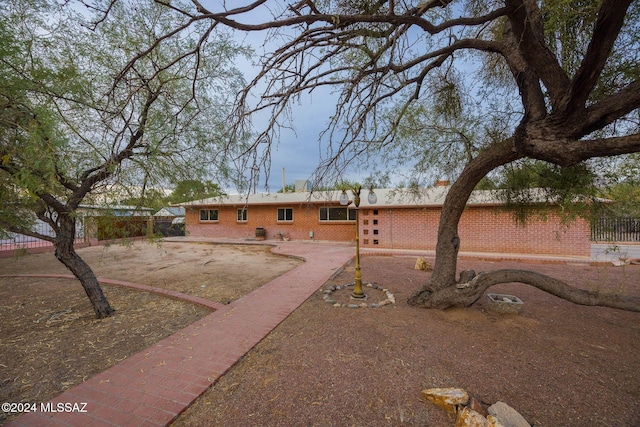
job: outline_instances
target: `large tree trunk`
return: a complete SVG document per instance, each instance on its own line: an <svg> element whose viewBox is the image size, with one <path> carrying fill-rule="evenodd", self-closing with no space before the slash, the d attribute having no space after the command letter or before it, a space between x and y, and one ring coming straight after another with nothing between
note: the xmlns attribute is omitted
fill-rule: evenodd
<svg viewBox="0 0 640 427"><path fill-rule="evenodd" d="M483 152L466 166L461 175L451 187L443 205L439 225L434 270L428 282L418 291L409 297L408 304L425 308L444 309L454 307L468 307L478 301L489 287L501 283L519 282L533 286L576 304L594 306L602 306L631 311L640 312L640 297L609 294L602 294L572 287L561 281L532 271L516 270L499 270L477 275L472 271L461 272L460 278L456 280L458 250L461 242L457 232L460 219L471 193L479 181L494 168L515 160L521 157L512 146L512 141L508 141L501 145L495 145Z"/></svg>
<svg viewBox="0 0 640 427"><path fill-rule="evenodd" d="M468 163L459 177L452 185L445 199L440 216L436 249L436 258L433 271L430 280L417 292L409 298L408 303L415 306L431 307L429 300L434 293L443 289L456 285L457 256L460 245L460 239L457 232L460 219L470 195L479 181L491 171L496 168L520 158L519 154L515 151L512 140L507 140L500 144L494 144ZM458 302L452 300L450 306L457 306Z"/></svg>
<svg viewBox="0 0 640 427"><path fill-rule="evenodd" d="M75 227L75 220L67 215L60 215L60 230L54 241L56 258L68 268L81 283L91 303L97 318L105 318L111 316L115 311L110 305L103 292L94 273L87 263L74 251Z"/></svg>

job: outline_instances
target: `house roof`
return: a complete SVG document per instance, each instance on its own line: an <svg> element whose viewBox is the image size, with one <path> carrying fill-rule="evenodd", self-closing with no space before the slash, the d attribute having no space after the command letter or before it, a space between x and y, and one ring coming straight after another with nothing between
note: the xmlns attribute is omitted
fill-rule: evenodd
<svg viewBox="0 0 640 427"><path fill-rule="evenodd" d="M90 213L94 215L107 213L116 216L143 216L150 215L153 210L152 208L128 205L80 205L79 210L85 213Z"/></svg>
<svg viewBox="0 0 640 427"><path fill-rule="evenodd" d="M185 214L185 208L182 206L172 206L168 207L164 207L155 213L153 216L172 216L177 217L186 215Z"/></svg>
<svg viewBox="0 0 640 427"><path fill-rule="evenodd" d="M211 206L290 205L295 204L308 204L337 205L341 194L339 190L329 191L278 193L259 193L247 195L230 195L181 203L180 206L188 207ZM377 201L374 205L369 203L368 198L369 190L363 188L360 195L361 199L360 207L398 207L429 206L438 207L442 206L450 186L429 187L405 189L383 188L373 190L377 197ZM496 191L473 191L467 205L500 205L505 204L499 198ZM349 200L353 201L353 193L347 189Z"/></svg>

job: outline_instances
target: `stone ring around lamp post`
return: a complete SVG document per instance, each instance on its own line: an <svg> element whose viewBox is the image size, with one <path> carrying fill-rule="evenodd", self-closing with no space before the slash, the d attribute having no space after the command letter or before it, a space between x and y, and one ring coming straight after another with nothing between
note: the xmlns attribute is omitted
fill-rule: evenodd
<svg viewBox="0 0 640 427"><path fill-rule="evenodd" d="M323 300L335 307L360 308L377 308L396 303L395 297L389 290L375 283L369 283L365 286L374 290L377 290L383 293L385 297L377 302L368 304L364 302L357 303L354 301L350 303L342 303L338 301L341 298L337 298L334 292L349 288L354 286L354 282L342 285L331 285L327 290L322 290L323 296Z"/></svg>
<svg viewBox="0 0 640 427"><path fill-rule="evenodd" d="M362 287L359 246L359 212L361 186L358 185L351 190L353 195L353 202L355 206L356 216L355 220L356 224L356 231L355 238L356 248L354 289L352 294L352 298L357 299L362 299L366 298L366 294L364 292ZM345 189L343 189L339 199L340 204L343 206L349 206L349 199ZM378 198L371 187L369 190L368 200L369 204L375 204Z"/></svg>

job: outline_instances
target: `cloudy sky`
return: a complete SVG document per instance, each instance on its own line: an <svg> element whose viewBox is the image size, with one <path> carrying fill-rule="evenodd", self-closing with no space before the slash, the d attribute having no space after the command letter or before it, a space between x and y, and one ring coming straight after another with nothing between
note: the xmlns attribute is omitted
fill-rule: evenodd
<svg viewBox="0 0 640 427"><path fill-rule="evenodd" d="M319 143L320 134L327 127L330 116L335 112L337 95L332 94L330 90L315 89L313 93L303 95L299 104L291 105L292 122L294 129L281 129L278 140L273 142L271 153L271 166L268 186L270 191L277 191L282 188L282 169L285 169L285 184L292 184L297 180L308 180L320 161L320 153L326 149L326 143ZM265 49L274 49L278 44L265 42L266 32L238 33L238 41L253 47L258 55L262 54ZM251 81L258 72L258 68L252 65L251 61L242 59L238 61L237 65L243 72L247 81ZM254 132L258 133L263 131L268 118L268 113L253 117ZM369 172L357 171L354 165L344 178L351 180L358 180L369 175ZM265 191L265 174L261 172L260 179L256 191ZM255 22L266 19L263 15L258 19L251 16L244 19L237 19L242 22Z"/></svg>
<svg viewBox="0 0 640 427"><path fill-rule="evenodd" d="M336 97L327 92L315 91L312 95L303 95L299 103L292 105L291 112L293 129L281 129L277 140L273 141L271 152L271 169L268 184L270 191L276 191L282 187L282 168L285 169L285 184L291 184L296 180L308 179L319 163L321 151L325 148L325 143L321 146L319 140L321 132L326 128L330 117L336 107ZM269 115L265 112L253 117L252 122L256 133L262 132L265 128ZM250 64L243 61L242 69L245 74L245 78L250 81L256 71ZM259 184L259 191L264 191L265 177L262 173Z"/></svg>
<svg viewBox="0 0 640 427"><path fill-rule="evenodd" d="M311 96L305 95L301 101L292 108L293 129L281 129L280 138L273 143L271 154L271 168L269 180L269 188L275 192L282 187L282 168L285 168L285 184L290 184L297 180L308 179L319 163L321 149L319 141L320 134L326 127L330 116L335 109L336 101L330 94L322 95L315 93ZM260 133L264 128L267 117L255 117L254 122L256 131ZM264 174L259 185L264 187Z"/></svg>

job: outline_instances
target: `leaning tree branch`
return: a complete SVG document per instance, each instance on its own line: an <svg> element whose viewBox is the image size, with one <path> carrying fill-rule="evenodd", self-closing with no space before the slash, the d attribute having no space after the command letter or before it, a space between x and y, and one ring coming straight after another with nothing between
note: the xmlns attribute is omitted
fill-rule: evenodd
<svg viewBox="0 0 640 427"><path fill-rule="evenodd" d="M519 152L528 157L549 162L564 167L569 167L592 158L609 157L640 152L640 133L621 137L601 138L586 140L556 137L551 139L545 134L547 128L542 125L540 129L531 129L527 141L521 141L516 145Z"/></svg>
<svg viewBox="0 0 640 427"><path fill-rule="evenodd" d="M0 228L1 228L10 232L27 236L35 238L53 243L56 239L53 237L38 233L26 228L17 227L11 224L0 220Z"/></svg>
<svg viewBox="0 0 640 427"><path fill-rule="evenodd" d="M490 287L502 283L510 283L515 282L529 285L563 299L579 305L592 306L600 306L630 311L640 312L640 297L628 295L605 293L581 289L571 286L560 280L533 271L504 269L479 274L469 282L469 288L475 288L477 293L481 295ZM457 289L466 289L461 283Z"/></svg>
<svg viewBox="0 0 640 427"><path fill-rule="evenodd" d="M411 296L409 300L411 304L426 308L444 309L454 307L468 307L476 303L489 288L497 284L510 283L521 283L532 286L558 297L575 304L589 306L600 306L635 312L640 312L640 297L636 296L601 292L576 288L560 280L536 272L524 270L503 269L489 272L484 272L477 275L472 271L463 272L460 277L465 276L465 282L439 289L426 287Z"/></svg>

